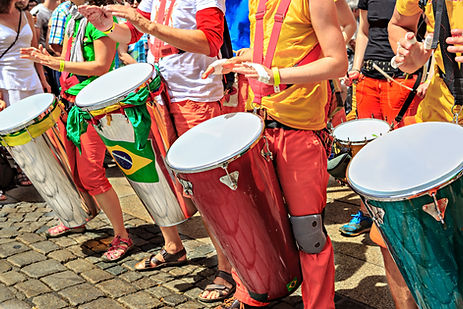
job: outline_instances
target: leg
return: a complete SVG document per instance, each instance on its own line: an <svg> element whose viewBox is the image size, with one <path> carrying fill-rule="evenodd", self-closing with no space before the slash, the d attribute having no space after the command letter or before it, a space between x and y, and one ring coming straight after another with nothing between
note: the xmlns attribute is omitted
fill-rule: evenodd
<svg viewBox="0 0 463 309"><path fill-rule="evenodd" d="M417 309L418 307L415 302L413 297L404 280L397 266L388 250L384 247L380 247L383 257L386 275L390 291L395 304L396 308L407 309Z"/></svg>

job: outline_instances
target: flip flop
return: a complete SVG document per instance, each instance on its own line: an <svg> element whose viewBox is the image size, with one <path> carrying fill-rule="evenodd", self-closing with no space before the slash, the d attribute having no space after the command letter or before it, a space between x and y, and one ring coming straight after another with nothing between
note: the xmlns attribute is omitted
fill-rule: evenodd
<svg viewBox="0 0 463 309"><path fill-rule="evenodd" d="M163 247L160 253L165 261L161 261L156 258L156 254L153 254L137 263L134 268L139 271L153 270L169 266L180 266L185 264L189 261L187 259L180 261L178 260L185 256L186 258L186 252L185 248L176 253L172 254L168 253Z"/></svg>
<svg viewBox="0 0 463 309"><path fill-rule="evenodd" d="M231 274L221 270L218 270L216 276L223 279L227 282L233 286L229 287L221 284L211 284L207 285L203 292L198 296L198 300L205 303L211 303L224 300L232 296L236 289L236 284ZM202 297L201 295L205 290L210 292L217 291L220 296L216 298L210 298Z"/></svg>

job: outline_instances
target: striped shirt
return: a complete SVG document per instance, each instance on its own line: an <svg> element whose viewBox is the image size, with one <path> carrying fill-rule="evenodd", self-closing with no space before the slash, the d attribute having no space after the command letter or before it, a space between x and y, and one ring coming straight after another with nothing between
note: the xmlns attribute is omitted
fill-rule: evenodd
<svg viewBox="0 0 463 309"><path fill-rule="evenodd" d="M49 24L49 44L54 44L61 45L63 44L65 28L66 19L69 13L69 9L71 5L71 1L65 1L58 6L53 12Z"/></svg>

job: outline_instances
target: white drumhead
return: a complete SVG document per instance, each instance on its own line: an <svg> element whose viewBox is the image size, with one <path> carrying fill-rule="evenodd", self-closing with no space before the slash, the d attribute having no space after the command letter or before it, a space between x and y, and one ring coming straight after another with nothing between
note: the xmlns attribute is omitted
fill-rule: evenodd
<svg viewBox="0 0 463 309"><path fill-rule="evenodd" d="M377 119L359 119L345 122L337 126L336 127L333 132L333 137L337 140L343 143L362 144L372 140L376 138L389 132L391 128L389 124L385 121Z"/></svg>
<svg viewBox="0 0 463 309"><path fill-rule="evenodd" d="M397 129L367 144L352 160L348 168L348 180L353 189L365 196L381 199L399 199L413 196L420 193L425 192L447 182L458 174L463 168L463 127L455 124L442 122L426 122L412 125Z"/></svg>
<svg viewBox="0 0 463 309"><path fill-rule="evenodd" d="M82 89L76 97L76 105L85 110L97 110L111 105L120 101L130 93L135 90L146 81L155 74L154 68L151 64L143 63L137 63L122 67L107 73L101 76Z"/></svg>
<svg viewBox="0 0 463 309"><path fill-rule="evenodd" d="M192 173L212 169L244 152L250 148L254 142L258 140L264 129L263 120L259 117L251 113L239 112L219 116L208 120L194 127L178 138L168 151L166 158L167 165L177 172Z"/></svg>
<svg viewBox="0 0 463 309"><path fill-rule="evenodd" d="M47 93L43 93L30 96L11 105L0 113L0 134L4 135L16 132L30 125L32 121L46 111L55 100L55 95Z"/></svg>

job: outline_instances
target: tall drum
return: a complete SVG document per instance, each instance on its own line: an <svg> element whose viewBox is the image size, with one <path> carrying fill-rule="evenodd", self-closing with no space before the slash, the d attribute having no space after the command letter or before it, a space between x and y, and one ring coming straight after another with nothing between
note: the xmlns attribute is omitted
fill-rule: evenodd
<svg viewBox="0 0 463 309"><path fill-rule="evenodd" d="M350 163L347 176L351 187L362 196L410 290L420 308L434 309L439 308L454 309L463 307L463 142L463 127L450 123L430 122L416 124L400 128L373 141L360 150Z"/></svg>
<svg viewBox="0 0 463 309"><path fill-rule="evenodd" d="M24 99L12 105L0 113L0 140L7 148L16 162L24 172L42 197L66 227L75 227L83 225L97 214L99 210L84 203L72 179L67 159L59 149L60 138L55 125L61 115L62 111L53 94L37 94Z"/></svg>
<svg viewBox="0 0 463 309"><path fill-rule="evenodd" d="M140 93L145 92L147 98L149 91L156 91L160 84L160 78L156 78L156 73L152 65L143 63L125 66L105 74L86 86L76 97L76 105L89 114L93 125L112 156L127 178L136 193L155 222L160 226L173 226L185 221L193 212L181 206L174 191L171 177L164 166L164 162L159 149L150 134L151 119L146 106L146 98L139 104L138 100ZM148 80L154 76L153 82ZM156 82L155 89L151 89Z"/></svg>
<svg viewBox="0 0 463 309"><path fill-rule="evenodd" d="M295 290L302 280L298 254L292 234L287 213L265 139L263 137L264 126L262 118L250 113L232 113L213 118L194 127L179 137L169 150L166 157L166 164L174 170L183 186L186 194L190 195L251 296L258 301L265 302L286 296Z"/></svg>

